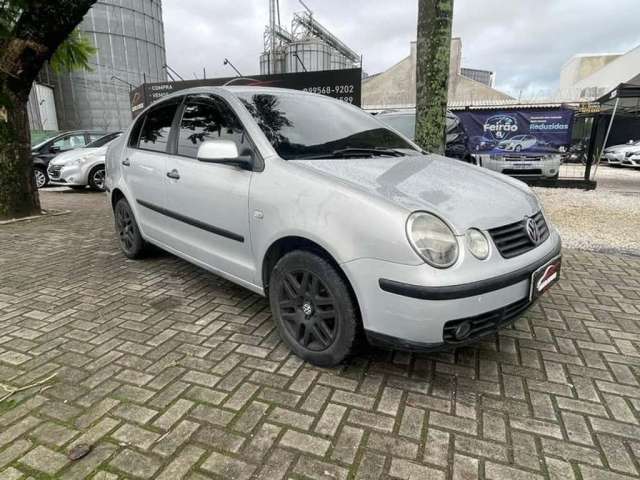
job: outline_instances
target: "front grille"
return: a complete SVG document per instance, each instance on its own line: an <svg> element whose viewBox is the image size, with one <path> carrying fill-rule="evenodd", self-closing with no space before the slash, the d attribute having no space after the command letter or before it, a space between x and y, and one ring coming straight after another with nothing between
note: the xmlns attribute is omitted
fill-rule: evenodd
<svg viewBox="0 0 640 480"><path fill-rule="evenodd" d="M542 175L542 170L533 168L534 169L503 169L501 173L502 173L506 175L512 175L516 176L521 175Z"/></svg>
<svg viewBox="0 0 640 480"><path fill-rule="evenodd" d="M508 322L516 317L530 306L530 302L528 297L527 297L504 307L472 317L454 320L446 322L443 328L443 339L445 343L454 344L465 342L476 339L483 336L495 333ZM471 326L470 333L462 340L457 340L455 332L459 325L464 322L469 322Z"/></svg>
<svg viewBox="0 0 640 480"><path fill-rule="evenodd" d="M62 165L50 165L48 169L48 171L50 178L52 178L57 179L60 175L62 167Z"/></svg>
<svg viewBox="0 0 640 480"><path fill-rule="evenodd" d="M529 237L526 230L526 218L517 222L488 230L500 254L505 258L512 258L528 252L537 246ZM538 244L543 242L549 237L549 230L541 210L532 217L535 221L538 229L540 239Z"/></svg>
<svg viewBox="0 0 640 480"><path fill-rule="evenodd" d="M534 156L514 155L504 155L503 157L505 161L514 162L523 162L538 161L542 161L543 157L541 156Z"/></svg>

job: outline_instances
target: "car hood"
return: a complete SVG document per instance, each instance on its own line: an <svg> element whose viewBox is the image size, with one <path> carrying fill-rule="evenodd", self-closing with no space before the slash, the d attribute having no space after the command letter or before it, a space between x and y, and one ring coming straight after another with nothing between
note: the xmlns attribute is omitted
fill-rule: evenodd
<svg viewBox="0 0 640 480"><path fill-rule="evenodd" d="M469 227L487 229L515 222L540 210L537 198L525 184L510 177L452 159L436 155L427 156L387 157L360 159L297 160L291 162L330 177L384 199L410 211L422 210L435 213L450 223L458 235L463 234Z"/></svg>
<svg viewBox="0 0 640 480"><path fill-rule="evenodd" d="M604 150L608 152L622 153L626 153L627 151L631 151L640 150L640 145L635 145L623 144L621 145L617 145L609 147L608 147Z"/></svg>
<svg viewBox="0 0 640 480"><path fill-rule="evenodd" d="M103 146L99 148L81 148L62 153L56 156L51 162L51 164L56 165L63 165L69 162L78 158L84 157L91 154L96 155L106 151Z"/></svg>

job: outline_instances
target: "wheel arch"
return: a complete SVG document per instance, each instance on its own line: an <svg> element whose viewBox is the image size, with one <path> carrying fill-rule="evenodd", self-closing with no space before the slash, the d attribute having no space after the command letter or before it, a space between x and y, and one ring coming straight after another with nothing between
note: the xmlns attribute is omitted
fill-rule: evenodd
<svg viewBox="0 0 640 480"><path fill-rule="evenodd" d="M126 197L123 192L119 188L115 188L111 193L111 204L112 210L115 210L115 207L117 203L120 199L125 198L126 200Z"/></svg>
<svg viewBox="0 0 640 480"><path fill-rule="evenodd" d="M289 235L278 239L269 246L263 258L261 267L261 278L264 291L267 297L271 272L279 260L285 255L293 251L300 250L314 253L329 262L343 279L348 287L357 309L359 317L361 318L361 311L358 299L352 284L346 273L332 254L324 247L318 243L305 237L294 235Z"/></svg>

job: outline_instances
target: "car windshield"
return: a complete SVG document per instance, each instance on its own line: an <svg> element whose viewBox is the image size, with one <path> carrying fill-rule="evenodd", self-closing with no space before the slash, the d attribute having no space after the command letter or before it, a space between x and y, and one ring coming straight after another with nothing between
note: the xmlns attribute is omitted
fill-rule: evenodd
<svg viewBox="0 0 640 480"><path fill-rule="evenodd" d="M280 157L284 159L341 158L380 156L417 155L421 153L408 142L370 115L345 103L321 97L287 93L267 93L239 92L237 95L258 124Z"/></svg>
<svg viewBox="0 0 640 480"><path fill-rule="evenodd" d="M107 144L119 137L122 133L116 133L114 134L109 134L99 138L91 143L87 144L85 148L98 148L102 147Z"/></svg>

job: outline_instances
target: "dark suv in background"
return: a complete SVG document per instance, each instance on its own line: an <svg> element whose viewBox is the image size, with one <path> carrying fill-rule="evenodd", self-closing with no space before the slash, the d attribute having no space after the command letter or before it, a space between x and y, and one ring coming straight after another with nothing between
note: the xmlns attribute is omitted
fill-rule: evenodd
<svg viewBox="0 0 640 480"><path fill-rule="evenodd" d="M80 130L65 132L50 138L32 147L32 153L34 173L37 188L41 188L45 186L49 183L49 177L47 171L50 161L60 153L83 147L92 142L104 136L107 132Z"/></svg>
<svg viewBox="0 0 640 480"><path fill-rule="evenodd" d="M458 159L471 163L476 163L468 148L468 136L459 118L451 112L447 110L446 121L446 128L447 132L445 156ZM377 116L380 120L409 138L413 140L415 135L415 109L402 111L400 110L387 110L380 113Z"/></svg>

